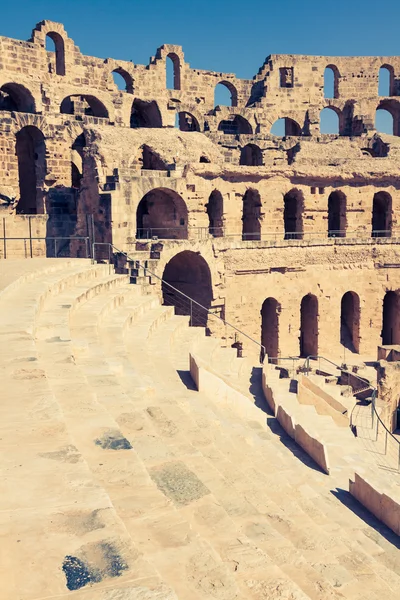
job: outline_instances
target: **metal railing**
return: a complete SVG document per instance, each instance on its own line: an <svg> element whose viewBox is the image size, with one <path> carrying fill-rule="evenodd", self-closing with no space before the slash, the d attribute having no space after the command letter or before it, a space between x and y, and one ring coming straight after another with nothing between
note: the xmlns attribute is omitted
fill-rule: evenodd
<svg viewBox="0 0 400 600"><path fill-rule="evenodd" d="M69 249L70 242L77 241L81 242L84 246L85 250L85 254L83 258L91 258L90 251L90 238L87 236L52 236L34 237L30 236L20 237L0 237L0 248L2 248L3 258L7 258L7 255L10 248L10 243L18 242L22 242L22 246L19 248L23 253L25 258L33 258L35 255L35 242L44 242L39 249L43 248L47 257L51 258L66 257L70 257ZM68 252L63 254L63 252L68 245ZM14 245L13 250L13 257L16 254Z"/></svg>

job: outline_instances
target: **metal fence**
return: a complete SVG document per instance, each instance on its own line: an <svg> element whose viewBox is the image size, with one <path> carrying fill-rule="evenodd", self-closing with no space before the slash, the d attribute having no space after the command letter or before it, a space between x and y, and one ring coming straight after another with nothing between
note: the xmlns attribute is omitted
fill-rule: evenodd
<svg viewBox="0 0 400 600"><path fill-rule="evenodd" d="M85 236L59 236L55 237L51 236L41 237L36 237L29 236L25 237L0 237L0 247L2 250L3 258L7 258L8 254L12 253L13 257L22 256L25 258L32 258L36 256L44 255L50 258L61 258L71 257L71 253L70 246L71 242L80 242L83 247L83 254L82 258L91 258L90 238Z"/></svg>

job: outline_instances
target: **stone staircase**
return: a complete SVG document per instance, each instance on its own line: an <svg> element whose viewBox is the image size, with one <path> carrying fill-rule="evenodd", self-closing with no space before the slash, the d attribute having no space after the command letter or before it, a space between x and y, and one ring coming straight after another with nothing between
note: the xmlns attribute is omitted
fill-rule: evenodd
<svg viewBox="0 0 400 600"><path fill-rule="evenodd" d="M113 274L108 265L92 265L84 260L58 261L46 267L32 260L32 272L12 281L10 275L0 292L0 364L2 380L0 435L2 446L0 496L1 565L4 573L1 596L6 600L74 599L81 600L279 600L396 600L400 584L399 539L350 497L338 470L330 478L317 469L276 424L255 406L244 411L195 390L189 375L189 352L208 353L215 369L238 386L246 387L246 371L252 360L237 360L234 349L221 350L219 341L205 337L203 328L188 328L188 317L175 316L171 307L160 306L158 298L129 283L129 276Z"/></svg>

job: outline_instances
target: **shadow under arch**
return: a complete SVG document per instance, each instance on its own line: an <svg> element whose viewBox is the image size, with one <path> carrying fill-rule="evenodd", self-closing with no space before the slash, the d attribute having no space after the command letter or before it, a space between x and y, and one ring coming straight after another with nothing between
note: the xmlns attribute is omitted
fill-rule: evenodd
<svg viewBox="0 0 400 600"><path fill-rule="evenodd" d="M106 107L99 99L92 95L81 94L83 95L73 94L63 99L60 106L60 113L78 116L91 116L101 118L109 118L109 113Z"/></svg>
<svg viewBox="0 0 400 600"><path fill-rule="evenodd" d="M137 239L149 239L156 237L163 239L188 239L188 212L186 204L182 197L176 192L170 189L160 187L152 190L145 194L139 203L137 209Z"/></svg>
<svg viewBox="0 0 400 600"><path fill-rule="evenodd" d="M162 119L160 110L156 101L144 101L136 98L132 105L130 121L130 128L162 128Z"/></svg>
<svg viewBox="0 0 400 600"><path fill-rule="evenodd" d="M342 296L341 303L340 332L340 340L341 344L352 352L359 353L360 331L360 299L357 293L352 291L348 291Z"/></svg>
<svg viewBox="0 0 400 600"><path fill-rule="evenodd" d="M11 82L3 84L0 88L0 110L19 112L32 113L36 113L36 107L34 98L31 92L24 85Z"/></svg>

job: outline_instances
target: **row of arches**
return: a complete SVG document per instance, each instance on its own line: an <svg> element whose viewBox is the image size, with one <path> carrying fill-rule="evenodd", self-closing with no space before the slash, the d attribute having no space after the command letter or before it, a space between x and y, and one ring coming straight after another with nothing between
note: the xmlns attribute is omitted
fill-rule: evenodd
<svg viewBox="0 0 400 600"><path fill-rule="evenodd" d="M385 64L380 67L378 75L378 96L385 97L396 95L394 71L393 66ZM328 99L335 99L339 98L339 87L340 73L337 66L330 64L325 68L324 75L324 97Z"/></svg>

